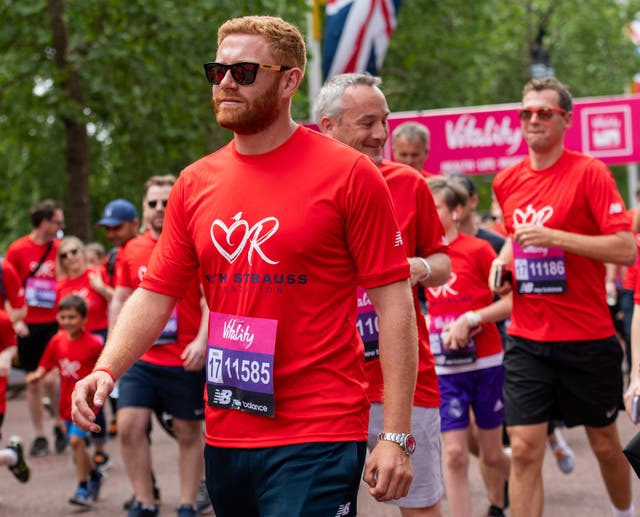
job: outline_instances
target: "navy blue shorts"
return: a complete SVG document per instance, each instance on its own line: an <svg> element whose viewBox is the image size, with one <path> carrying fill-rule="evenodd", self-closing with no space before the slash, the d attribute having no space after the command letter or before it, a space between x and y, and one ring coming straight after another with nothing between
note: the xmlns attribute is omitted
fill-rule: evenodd
<svg viewBox="0 0 640 517"><path fill-rule="evenodd" d="M556 420L563 420L568 427L583 425L593 427L604 427L616 421L618 410L622 405L623 384L621 366L623 354L620 344L615 337L590 341L539 342L508 335L503 362L506 373L504 389L505 407L505 417L507 426L536 424Z"/></svg>
<svg viewBox="0 0 640 517"><path fill-rule="evenodd" d="M130 368L124 374L119 381L119 388L118 409L129 407L143 407L163 411L177 418L184 420L204 420L204 394L205 374L204 369L196 372L185 370L181 367L170 367L156 365L139 360Z"/></svg>
<svg viewBox="0 0 640 517"><path fill-rule="evenodd" d="M320 442L277 447L250 449L236 449L205 446L205 465L207 489L217 517L265 517L353 516L357 515L357 496L366 455L366 442Z"/></svg>

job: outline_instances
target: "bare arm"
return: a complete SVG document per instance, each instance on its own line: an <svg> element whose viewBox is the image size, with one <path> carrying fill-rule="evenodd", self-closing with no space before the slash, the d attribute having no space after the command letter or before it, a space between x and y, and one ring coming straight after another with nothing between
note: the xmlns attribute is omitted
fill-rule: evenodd
<svg viewBox="0 0 640 517"><path fill-rule="evenodd" d="M424 258L413 257L408 259L411 267L411 286L415 285L419 283L425 287L435 287L443 284L449 279L451 270L449 255L442 253L435 253Z"/></svg>
<svg viewBox="0 0 640 517"><path fill-rule="evenodd" d="M607 235L584 235L536 225L522 225L515 228L513 239L523 247L529 246L550 247L556 247L568 252L603 262L624 265L632 265L636 259L636 247L631 231L622 231Z"/></svg>
<svg viewBox="0 0 640 517"><path fill-rule="evenodd" d="M108 315L109 333L111 332L122 309L125 303L133 291L132 289L127 287L117 286L114 291L114 293L108 308Z"/></svg>
<svg viewBox="0 0 640 517"><path fill-rule="evenodd" d="M102 406L106 398L113 388L114 383L155 341L160 334L170 315L176 302L175 298L138 287L131 295L121 310L114 327L109 333L108 339L93 372L76 384L72 398L72 419L80 428L90 431L100 431L99 426L94 423L95 417L93 409Z"/></svg>
<svg viewBox="0 0 640 517"><path fill-rule="evenodd" d="M410 433L411 427L411 416L417 369L418 350L417 331L412 295L408 281L401 281L384 286L367 290L378 315L380 357L384 383L384 419L383 428L385 432ZM387 500L399 498L407 494L413 476L410 459L396 443L381 441L376 446L367 459L363 479L371 487L369 491L377 500Z"/></svg>

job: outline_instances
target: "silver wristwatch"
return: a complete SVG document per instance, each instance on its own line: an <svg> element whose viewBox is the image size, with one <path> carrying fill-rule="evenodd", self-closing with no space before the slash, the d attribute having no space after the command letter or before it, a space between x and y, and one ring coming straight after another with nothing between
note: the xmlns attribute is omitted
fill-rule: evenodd
<svg viewBox="0 0 640 517"><path fill-rule="evenodd" d="M416 441L412 434L405 433L401 433L381 432L378 436L378 440L390 441L395 443L399 445L404 451L408 455L412 455L416 448Z"/></svg>

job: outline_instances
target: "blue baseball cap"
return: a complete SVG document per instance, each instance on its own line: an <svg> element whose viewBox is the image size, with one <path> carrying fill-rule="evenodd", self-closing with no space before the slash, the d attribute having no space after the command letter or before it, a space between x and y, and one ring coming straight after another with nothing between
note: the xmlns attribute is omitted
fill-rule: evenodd
<svg viewBox="0 0 640 517"><path fill-rule="evenodd" d="M137 211L134 205L130 202L124 199L117 199L108 203L104 209L103 216L96 224L96 226L100 226L113 227L118 226L125 222L133 221L138 219Z"/></svg>

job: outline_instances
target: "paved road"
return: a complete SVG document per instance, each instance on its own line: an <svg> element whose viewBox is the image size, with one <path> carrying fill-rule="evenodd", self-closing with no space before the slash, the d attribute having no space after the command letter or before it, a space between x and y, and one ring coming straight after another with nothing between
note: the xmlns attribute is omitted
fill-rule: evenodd
<svg viewBox="0 0 640 517"><path fill-rule="evenodd" d="M0 516L51 517L73 516L79 513L101 517L124 515L121 504L131 493L119 453L118 440L111 440L108 446L113 458L113 465L104 484L100 499L92 511L80 512L66 503L76 487L74 472L69 452L28 460L32 470L32 478L28 484L19 484L9 472L0 472ZM551 454L547 454L544 466L545 492L545 516L608 517L611 513L596 462L589 450L583 429L564 430L564 435L576 453L576 470L570 475L561 474ZM175 443L156 425L153 435L154 464L163 498L162 515L175 515L174 509L178 503L176 450ZM33 437L28 419L24 394L20 394L16 399L9 400L3 428L3 446L12 434L22 435L28 445ZM359 515L366 517L396 517L400 515L397 509L374 502L363 488L360 495ZM479 479L476 462L471 465L474 517L483 515L487 507L486 497ZM623 442L627 443L635 433L625 414L621 414L618 420ZM640 481L634 477L633 482L635 504L638 509L636 515L640 516Z"/></svg>

